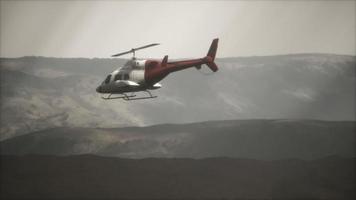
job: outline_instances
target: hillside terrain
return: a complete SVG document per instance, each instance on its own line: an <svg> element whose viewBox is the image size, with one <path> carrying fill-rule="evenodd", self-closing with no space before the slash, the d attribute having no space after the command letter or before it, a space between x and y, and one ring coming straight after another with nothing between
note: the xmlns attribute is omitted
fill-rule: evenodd
<svg viewBox="0 0 356 200"><path fill-rule="evenodd" d="M94 89L102 82L108 73L123 65L126 60L120 59L52 58L40 57L0 58L1 121L0 140L41 130L58 127L112 128L130 126L143 126L168 123L186 123L216 120L249 119L308 119L341 121L346 120L355 120L355 56L350 56L323 54L299 54L291 55L232 58L221 58L216 60L220 70L212 75L205 66L199 71L193 68L170 75L162 81L163 88L152 92L160 97L153 100L127 102L118 100L103 101Z"/></svg>

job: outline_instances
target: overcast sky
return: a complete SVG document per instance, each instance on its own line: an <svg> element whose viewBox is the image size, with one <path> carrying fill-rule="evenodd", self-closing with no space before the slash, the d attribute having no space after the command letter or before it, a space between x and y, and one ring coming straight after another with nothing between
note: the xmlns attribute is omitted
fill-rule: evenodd
<svg viewBox="0 0 356 200"><path fill-rule="evenodd" d="M318 52L356 55L355 28L356 1L182 1L57 1L53 2L43 1L1 1L0 57L40 56L63 57L107 57L118 52L149 43L158 42L163 45L138 52L138 57L154 57L159 58L167 54L172 58L195 57L205 55L212 39L216 37L220 38L218 57L267 55Z"/></svg>

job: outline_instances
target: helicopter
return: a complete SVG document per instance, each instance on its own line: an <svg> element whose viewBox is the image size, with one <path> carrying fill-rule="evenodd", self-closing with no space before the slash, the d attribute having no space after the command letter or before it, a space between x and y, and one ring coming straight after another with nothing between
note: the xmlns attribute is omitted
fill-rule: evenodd
<svg viewBox="0 0 356 200"><path fill-rule="evenodd" d="M218 67L214 62L218 45L218 37L212 41L212 42L206 56L201 58L168 62L168 55L165 55L162 60L152 59L137 59L135 56L135 51L159 45L158 43L154 43L136 48L132 48L131 50L112 55L112 57L116 57L131 53L133 54L132 58L128 61L127 61L125 65L110 73L96 90L98 93L107 94L109 95L106 97L102 96L102 99L108 100L113 99L122 99L127 101L134 100L156 98L149 90L153 90L161 88L163 86L158 82L166 77L170 73L186 69L192 67L194 67L199 70L204 63L206 65L214 72L218 71ZM137 97L136 92L146 92L148 95L141 97ZM112 95L120 95L116 96L112 97Z"/></svg>

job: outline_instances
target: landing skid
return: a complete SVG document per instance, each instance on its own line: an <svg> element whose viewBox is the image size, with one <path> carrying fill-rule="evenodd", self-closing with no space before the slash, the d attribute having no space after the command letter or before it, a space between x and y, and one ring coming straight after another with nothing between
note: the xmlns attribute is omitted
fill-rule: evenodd
<svg viewBox="0 0 356 200"><path fill-rule="evenodd" d="M153 96L148 90L143 91L146 92L150 95L149 96L143 97L135 97L138 96L133 93L130 95L129 95L125 93L121 93L121 96L113 97L111 97L112 93L107 96L108 97L102 97L104 96L100 97L105 100L120 99L122 99L126 101L137 100L146 99L157 98L157 96Z"/></svg>

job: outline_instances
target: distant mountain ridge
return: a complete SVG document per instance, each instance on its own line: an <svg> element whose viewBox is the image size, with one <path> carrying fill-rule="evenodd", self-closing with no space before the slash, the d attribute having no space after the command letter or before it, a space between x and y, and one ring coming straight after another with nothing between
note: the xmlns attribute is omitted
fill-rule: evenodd
<svg viewBox="0 0 356 200"><path fill-rule="evenodd" d="M218 58L217 63L220 69L217 73L212 74L204 67L201 73L195 69L191 69L173 74L162 81L163 88L152 92L160 97L154 100L130 102L119 101L103 101L94 89L100 84L108 73L123 65L126 60L122 59L52 58L39 57L0 58L1 91L1 119L0 140L40 130L56 127L72 127L103 128L133 126L141 126L166 123L184 123L215 120L250 119L262 118L273 119L279 118L294 119L345 120L355 120L355 56L322 54L298 54L290 55L232 58Z"/></svg>
<svg viewBox="0 0 356 200"><path fill-rule="evenodd" d="M345 157L356 157L356 121L337 121L300 120L233 120L229 121L216 121L186 124L167 124L143 127L112 128L108 129L74 128L56 128L44 130L8 139L0 142L1 154L12 155L40 154L49 155L67 155L90 154L128 158L167 157L196 158L219 157L226 157L270 160L295 158L309 160L334 155Z"/></svg>

